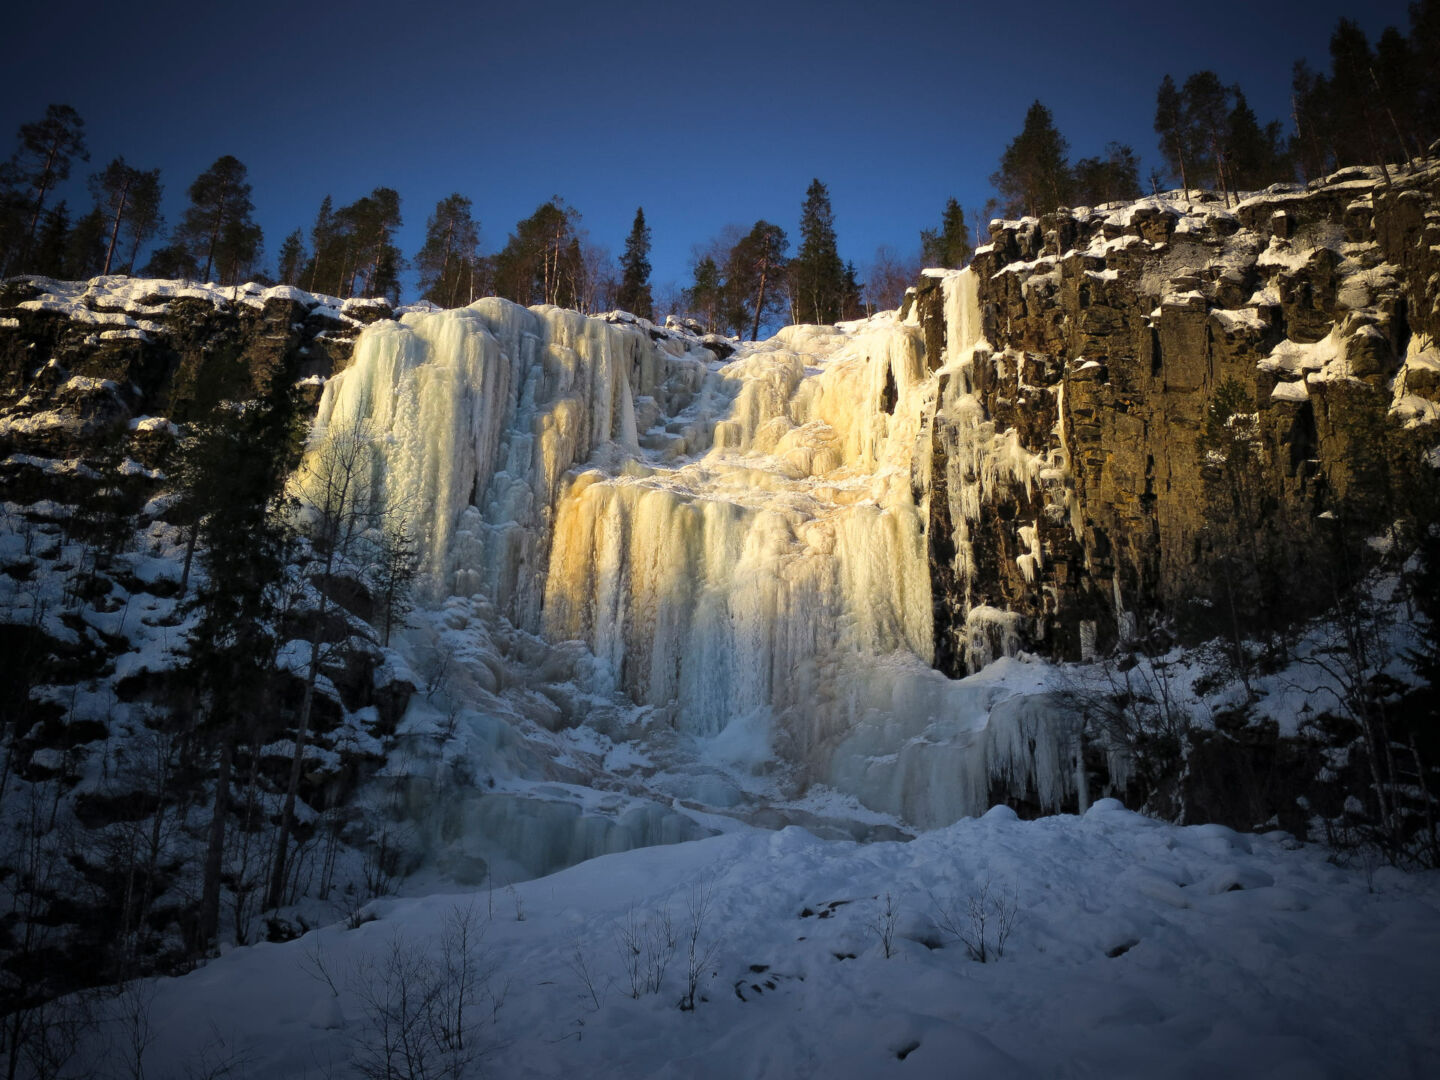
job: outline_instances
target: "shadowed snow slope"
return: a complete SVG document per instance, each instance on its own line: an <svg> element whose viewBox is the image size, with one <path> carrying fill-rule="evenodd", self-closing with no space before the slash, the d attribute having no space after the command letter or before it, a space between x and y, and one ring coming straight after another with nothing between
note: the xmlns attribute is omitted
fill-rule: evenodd
<svg viewBox="0 0 1440 1080"><path fill-rule="evenodd" d="M376 969L398 941L418 989L424 964L457 954L441 937L454 909L473 908L483 975L466 1020L476 1076L733 1078L878 1077L1423 1077L1440 1067L1440 1040L1433 1023L1440 1001L1434 962L1440 942L1435 875L1337 868L1318 847L1298 847L1286 834L1240 835L1218 826L1172 827L1101 801L1085 815L1020 822L1003 807L904 844L821 842L798 828L769 833L744 827L700 842L610 855L506 891L374 902L372 923L314 931L296 942L236 950L187 977L155 983L147 1072L176 1076L203 1056L244 1055L255 1076L349 1076L374 1045ZM633 997L620 939L628 922L644 931L667 908L680 943L655 992ZM949 930L971 933L968 904L984 887L1014 923L1000 958L976 963ZM686 985L690 897L707 893L711 903L698 932L700 963L695 1012L676 1009ZM895 915L890 959L881 939L887 903ZM993 907L984 934L993 951L999 920ZM336 994L317 973L317 960L331 973Z"/></svg>

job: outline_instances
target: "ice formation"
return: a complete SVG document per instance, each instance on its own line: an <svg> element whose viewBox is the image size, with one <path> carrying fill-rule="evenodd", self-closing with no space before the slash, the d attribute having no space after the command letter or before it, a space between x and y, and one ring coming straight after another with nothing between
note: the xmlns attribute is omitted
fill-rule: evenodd
<svg viewBox="0 0 1440 1080"><path fill-rule="evenodd" d="M1032 484L1045 464L987 421L971 390L971 355L982 342L975 281L964 271L945 277L946 355L927 359L921 327L892 313L836 327L792 326L722 363L696 339L546 307L527 309L493 298L456 311L410 314L362 335L351 367L328 383L315 434L363 428L377 447L368 484L421 535L429 597L484 595L500 619L552 642L580 641L592 656L587 693L621 694L700 747L749 765L775 756L792 767L797 784L827 783L877 809L926 827L984 810L992 778L1022 775L1047 805L1057 805L1066 782L1068 741L1042 694L1006 703L1014 689L993 681L949 680L931 668L934 633L927 542L931 427L942 420L958 433L948 466L961 575L969 575L968 530L997 482ZM976 606L966 621L967 652L973 668L1014 651L1014 620L1010 614ZM1027 574L1039 567L1040 551L1032 528Z"/></svg>

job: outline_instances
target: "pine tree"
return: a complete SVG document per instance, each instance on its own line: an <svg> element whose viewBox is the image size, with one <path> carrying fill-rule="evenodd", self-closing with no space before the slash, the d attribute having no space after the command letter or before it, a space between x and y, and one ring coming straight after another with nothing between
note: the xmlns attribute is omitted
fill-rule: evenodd
<svg viewBox="0 0 1440 1080"><path fill-rule="evenodd" d="M651 246L651 231L645 220L643 209L638 207L631 230L627 238L621 261L622 273L621 285L616 300L619 307L641 318L653 319L653 306L650 282L651 265L648 258Z"/></svg>
<svg viewBox="0 0 1440 1080"><path fill-rule="evenodd" d="M458 193L454 193L438 202L428 221L425 243L415 257L422 297L442 307L456 307L472 301L476 266L479 261L479 228L472 215L472 200Z"/></svg>
<svg viewBox="0 0 1440 1080"><path fill-rule="evenodd" d="M786 234L777 226L761 220L732 249L727 260L726 285L727 299L731 306L729 321L738 327L750 323L752 340L757 340L761 325L773 315L784 310L784 282L787 263L785 253L789 243Z"/></svg>
<svg viewBox="0 0 1440 1080"><path fill-rule="evenodd" d="M958 269L963 267L972 252L964 213L957 200L952 197L946 203L939 230L921 230L921 246L922 260L927 267Z"/></svg>
<svg viewBox="0 0 1440 1080"><path fill-rule="evenodd" d="M1190 185L1187 169L1188 151L1188 137L1185 129L1184 106L1180 93L1172 77L1166 73L1159 87L1154 122L1154 131L1159 135L1161 152L1170 168L1172 174L1180 179L1182 187L1188 192Z"/></svg>
<svg viewBox="0 0 1440 1080"><path fill-rule="evenodd" d="M84 134L84 122L76 110L67 105L48 105L44 118L34 123L22 125L19 131L20 147L10 164L9 169L21 190L33 192L27 232L20 248L16 269L25 269L24 264L39 227L47 193L68 178L73 159L88 160Z"/></svg>
<svg viewBox="0 0 1440 1080"><path fill-rule="evenodd" d="M989 178L1001 198L1007 215L1014 216L1043 214L1065 204L1069 198L1070 176L1068 161L1068 144L1055 127L1050 111L1037 100L1028 109L1023 131L1010 143L1002 156L1000 169Z"/></svg>
<svg viewBox="0 0 1440 1080"><path fill-rule="evenodd" d="M112 160L105 169L92 175L90 179L90 189L98 207L103 207L108 211L109 225L107 244L102 273L109 274L115 259L122 224L130 204L131 191L141 175L140 170L128 165L121 155Z"/></svg>
<svg viewBox="0 0 1440 1080"><path fill-rule="evenodd" d="M226 155L218 159L192 183L188 191L190 203L175 234L174 242L189 250L198 265L203 254L204 262L200 277L208 282L217 263L223 268L241 263L252 240L258 247L258 229L250 219L253 209L246 167L234 156Z"/></svg>
<svg viewBox="0 0 1440 1080"><path fill-rule="evenodd" d="M371 193L338 212L337 219L351 236L351 272L339 296L385 296L398 303L399 273L404 261L391 239L402 224L399 193L390 187L376 187Z"/></svg>
<svg viewBox="0 0 1440 1080"><path fill-rule="evenodd" d="M164 222L160 207L163 191L158 168L138 173L129 191L127 211L122 226L129 248L124 264L124 273L133 273L142 247L157 235Z"/></svg>
<svg viewBox="0 0 1440 1080"><path fill-rule="evenodd" d="M563 307L575 307L584 273L583 258L578 233L579 213L556 196L540 206L530 217L519 222L495 260L495 293L524 305L547 303Z"/></svg>

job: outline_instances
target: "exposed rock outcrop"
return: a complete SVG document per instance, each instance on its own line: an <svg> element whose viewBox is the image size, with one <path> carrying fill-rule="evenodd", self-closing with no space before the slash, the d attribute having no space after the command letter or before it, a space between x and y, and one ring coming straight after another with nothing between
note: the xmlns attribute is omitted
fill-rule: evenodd
<svg viewBox="0 0 1440 1080"><path fill-rule="evenodd" d="M1061 211L1039 218L991 223L991 240L974 258L986 349L977 352L970 377L986 423L998 433L1014 432L1025 451L1064 466L989 488L993 502L969 530L974 587L967 591L954 574L955 454L962 449L953 426L934 425L930 540L941 668L960 673L977 606L1018 613L1022 641L1039 651L1072 658L1136 630L1135 620L1162 613L1203 628L1227 554L1217 529L1201 436L1220 387L1238 388L1254 409L1256 496L1242 527L1282 544L1294 559L1278 569L1277 591L1306 574L1305 552L1318 545L1324 514L1348 494L1357 428L1377 409L1408 426L1387 437L1400 442L1440 417L1440 198L1440 162L1386 182L1378 170L1350 169L1304 188L1279 185L1229 208L1214 194L1161 196L1118 207ZM943 356L947 326L942 279L923 280L916 299L930 357Z"/></svg>

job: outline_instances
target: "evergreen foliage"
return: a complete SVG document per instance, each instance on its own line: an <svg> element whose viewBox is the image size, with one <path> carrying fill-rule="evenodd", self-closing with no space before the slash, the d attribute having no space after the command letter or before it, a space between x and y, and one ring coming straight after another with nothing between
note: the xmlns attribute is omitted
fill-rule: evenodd
<svg viewBox="0 0 1440 1080"><path fill-rule="evenodd" d="M1037 215L1048 212L1067 203L1070 195L1070 173L1068 161L1068 143L1056 128L1050 110L1037 100L1029 107L1022 132L1006 147L998 170L989 180L1000 195L1004 211L1008 216Z"/></svg>
<svg viewBox="0 0 1440 1080"><path fill-rule="evenodd" d="M276 283L284 285L298 285L301 278L306 258L302 230L296 229L286 237L281 246L277 259Z"/></svg>
<svg viewBox="0 0 1440 1080"><path fill-rule="evenodd" d="M495 294L525 305L546 303L564 307L575 307L582 292L585 270L578 227L581 214L556 196L540 206L530 217L518 222L495 262Z"/></svg>
<svg viewBox="0 0 1440 1080"><path fill-rule="evenodd" d="M213 270L220 285L235 284L250 274L260 254L262 239L260 227L252 221L253 206L247 168L237 158L227 154L218 159L192 183L188 191L190 203L172 239L172 244L188 251L196 265L201 266L200 279L209 281Z"/></svg>
<svg viewBox="0 0 1440 1080"><path fill-rule="evenodd" d="M653 319L653 303L649 278L652 269L649 257L651 246L651 231L645 220L643 208L637 208L632 228L627 238L621 261L622 277L616 301L619 307L641 318Z"/></svg>
<svg viewBox="0 0 1440 1080"><path fill-rule="evenodd" d="M0 250L0 269L7 273L21 272L31 267L29 256L39 230L47 194L68 177L73 159L88 160L83 120L75 109L69 105L51 104L41 120L21 126L18 134L20 145L5 171L14 192L15 218L0 237L6 246ZM22 225L19 211L23 205L29 223Z"/></svg>
<svg viewBox="0 0 1440 1080"><path fill-rule="evenodd" d="M1073 180L1073 198L1080 205L1096 206L1109 203L1132 200L1140 196L1139 160L1130 146L1111 141L1107 146L1105 158L1091 157L1082 159L1075 164Z"/></svg>
<svg viewBox="0 0 1440 1080"><path fill-rule="evenodd" d="M707 254L701 257L694 266L692 286L686 291L686 303L690 311L697 317L708 332L713 332L722 325L722 317L724 309L723 284L715 258Z"/></svg>
<svg viewBox="0 0 1440 1080"><path fill-rule="evenodd" d="M782 229L761 219L731 250L727 259L724 292L728 308L726 322L738 330L749 326L752 341L757 339L762 325L786 309L784 288L788 239Z"/></svg>
<svg viewBox="0 0 1440 1080"><path fill-rule="evenodd" d="M1180 90L1167 73L1158 89L1154 128L1160 138L1159 147L1171 173L1185 188L1208 187L1221 190L1227 197L1236 192L1259 189L1290 178L1294 168L1278 120L1261 126L1239 85L1225 86L1215 72L1204 69L1189 76Z"/></svg>
<svg viewBox="0 0 1440 1080"><path fill-rule="evenodd" d="M37 234L30 244L27 264L31 272L47 276L60 278L65 274L69 233L71 226L67 203L63 200L45 213Z"/></svg>
<svg viewBox="0 0 1440 1080"><path fill-rule="evenodd" d="M1295 64L1292 82L1295 121L1294 150L1306 177L1314 177L1344 166L1362 164L1386 166L1389 161L1410 161L1440 134L1440 93L1434 73L1440 63L1440 0L1418 0L1410 5L1410 32L1408 36L1395 27L1386 28L1373 48L1360 26L1351 19L1340 19L1330 40L1330 73L1317 73L1302 61Z"/></svg>
<svg viewBox="0 0 1440 1080"><path fill-rule="evenodd" d="M183 448L182 493L202 542L201 559L205 571L189 605L199 615L187 640L186 680L194 697L199 735L215 762L215 786L200 904L192 947L204 951L216 935L234 756L241 742L259 743L273 736L273 677L279 641L277 631L290 555L290 534L283 505L283 481L293 464L293 401L283 378L265 399L244 403L218 402L204 420L194 424Z"/></svg>
<svg viewBox="0 0 1440 1080"><path fill-rule="evenodd" d="M421 297L443 307L455 307L472 302L484 287L486 277L479 252L479 228L473 217L471 199L455 192L438 202L427 222L425 243L415 257L415 266L419 272Z"/></svg>
<svg viewBox="0 0 1440 1080"><path fill-rule="evenodd" d="M1157 93L1157 101L1153 127L1160 140L1160 150L1172 174L1180 179L1182 187L1189 191L1190 185L1190 176L1187 166L1189 158L1188 134L1186 130L1185 107L1179 91L1171 75L1167 73L1162 80Z"/></svg>
<svg viewBox="0 0 1440 1080"><path fill-rule="evenodd" d="M330 196L324 198L311 234L312 246L310 261L301 275L307 289L344 298L356 296L382 296L397 304L399 297L399 276L405 261L391 239L402 223L400 195L393 188L377 187L368 195L336 211Z"/></svg>
<svg viewBox="0 0 1440 1080"><path fill-rule="evenodd" d="M65 255L61 276L76 280L86 280L102 272L106 260L109 222L103 209L97 206L76 222L65 241Z"/></svg>
<svg viewBox="0 0 1440 1080"><path fill-rule="evenodd" d="M963 268L972 251L963 209L955 198L950 197L942 214L940 229L921 231L921 257L926 267L957 269Z"/></svg>
<svg viewBox="0 0 1440 1080"><path fill-rule="evenodd" d="M801 242L799 251L789 265L789 287L795 322L832 324L842 317L847 295L845 268L838 254L832 207L827 187L817 177L808 187L800 221Z"/></svg>
<svg viewBox="0 0 1440 1080"><path fill-rule="evenodd" d="M126 242L124 262L118 266L112 262L111 269L133 274L138 261L141 248L158 234L164 223L160 208L163 191L159 169L138 172L129 190L126 210L120 226Z"/></svg>
<svg viewBox="0 0 1440 1080"><path fill-rule="evenodd" d="M119 269L125 249L121 241L123 230L133 242L134 248L154 234L158 222L159 170L142 171L128 164L122 156L117 156L103 170L93 174L88 183L97 208L103 210L107 226L104 259L99 272L106 274Z"/></svg>

